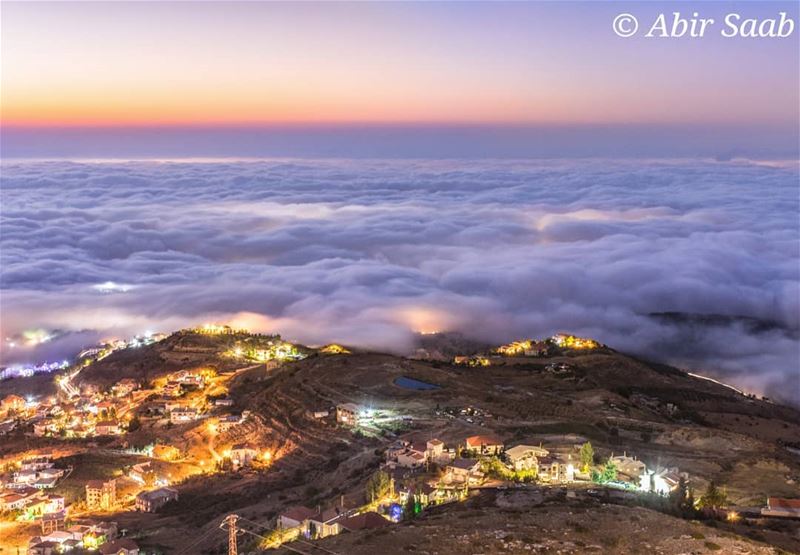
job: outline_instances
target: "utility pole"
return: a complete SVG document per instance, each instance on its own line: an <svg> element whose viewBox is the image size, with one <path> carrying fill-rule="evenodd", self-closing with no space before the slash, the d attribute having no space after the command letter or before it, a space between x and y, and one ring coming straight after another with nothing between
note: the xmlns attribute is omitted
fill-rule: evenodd
<svg viewBox="0 0 800 555"><path fill-rule="evenodd" d="M236 514L231 514L226 517L224 521L228 526L228 555L238 555L237 540L237 530L236 523L239 518Z"/></svg>

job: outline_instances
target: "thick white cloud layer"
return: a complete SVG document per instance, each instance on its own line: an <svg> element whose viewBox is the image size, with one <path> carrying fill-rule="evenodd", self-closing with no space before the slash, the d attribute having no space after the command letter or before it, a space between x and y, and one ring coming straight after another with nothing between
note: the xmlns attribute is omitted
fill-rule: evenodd
<svg viewBox="0 0 800 555"><path fill-rule="evenodd" d="M5 337L34 326L76 333L34 352L4 349L3 361L51 355L106 334L131 334L232 319L312 344L332 340L403 351L411 346L411 330L455 329L477 338L497 341L564 330L592 336L616 348L720 376L751 390L800 401L800 255L798 165L699 161L276 161L83 163L61 162L4 162L2 169L1 286L2 332ZM650 316L661 311L738 317L679 324ZM108 282L130 286L125 292L96 286Z"/></svg>

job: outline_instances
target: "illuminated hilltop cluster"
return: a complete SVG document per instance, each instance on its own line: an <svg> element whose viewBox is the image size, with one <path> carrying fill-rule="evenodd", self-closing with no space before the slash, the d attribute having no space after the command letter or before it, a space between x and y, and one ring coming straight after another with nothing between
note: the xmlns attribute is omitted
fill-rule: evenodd
<svg viewBox="0 0 800 555"><path fill-rule="evenodd" d="M230 326L217 324L206 323L202 326L193 329L194 332L206 335L233 335L239 333L248 333L248 330L242 329L235 329Z"/></svg>
<svg viewBox="0 0 800 555"><path fill-rule="evenodd" d="M545 340L541 341L531 339L527 339L515 341L497 348L497 353L504 356L538 356L546 353L548 349L552 346L565 349L595 349L600 347L599 343L593 339L583 338L568 334L557 334Z"/></svg>
<svg viewBox="0 0 800 555"><path fill-rule="evenodd" d="M268 341L266 345L252 345L243 346L238 344L226 354L235 358L244 359L256 362L281 361L286 360L301 360L307 356L300 352L294 344L278 340L276 341Z"/></svg>
<svg viewBox="0 0 800 555"><path fill-rule="evenodd" d="M551 339L554 344L561 348L574 349L595 349L600 347L600 344L595 340L588 338L583 338L566 334L556 334Z"/></svg>
<svg viewBox="0 0 800 555"><path fill-rule="evenodd" d="M323 354L329 354L333 355L340 354L350 354L349 350L342 346L337 344L330 344L321 348L319 352Z"/></svg>
<svg viewBox="0 0 800 555"><path fill-rule="evenodd" d="M530 356L538 354L547 350L547 343L529 339L516 341L499 347L497 349L498 354L506 356Z"/></svg>

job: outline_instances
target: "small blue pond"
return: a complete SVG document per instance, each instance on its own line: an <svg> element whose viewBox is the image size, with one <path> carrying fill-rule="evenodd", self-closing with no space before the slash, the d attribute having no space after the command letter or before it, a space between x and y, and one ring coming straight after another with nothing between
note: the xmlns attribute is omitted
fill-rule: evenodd
<svg viewBox="0 0 800 555"><path fill-rule="evenodd" d="M405 376L401 376L394 380L394 384L400 387L408 389L419 390L431 390L440 389L440 386L411 378Z"/></svg>

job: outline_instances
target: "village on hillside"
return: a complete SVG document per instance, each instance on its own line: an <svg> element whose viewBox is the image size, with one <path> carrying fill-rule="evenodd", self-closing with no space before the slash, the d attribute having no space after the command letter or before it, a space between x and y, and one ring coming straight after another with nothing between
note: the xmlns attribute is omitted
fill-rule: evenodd
<svg viewBox="0 0 800 555"><path fill-rule="evenodd" d="M0 403L0 431L5 443L23 446L0 457L0 529L29 555L77 554L132 555L172 552L148 544L149 532L137 526L141 515L177 514L187 484L236 476L257 480L298 454L277 437L267 413L241 402L240 384L279 379L307 357L344 362L354 351L335 344L313 349L286 342L278 336L260 336L225 326L208 325L175 333L178 339L223 341L214 353L225 365L187 367L145 380L130 376L104 384L82 379L94 365L116 352L157 344L170 336L154 335L86 350L71 364L55 374L56 393L42 397L7 394ZM249 541L262 550L313 541L348 532L384 528L415 519L436 507L466 502L487 491L539 491L569 500L594 499L649 508L682 518L737 523L800 519L800 496L765 495L763 505L740 506L731 502L724 484L699 479L665 457L653 457L649 445L643 454L632 448L609 449L576 432L538 434L540 441L520 440L510 429L508 418L478 404L441 406L419 412L416 400L442 386L402 374L393 380L392 387L415 396L406 404L365 404L362 395L348 398L331 391L314 391L320 400L292 413L294 433L334 437L357 458L375 454L374 462L347 475L347 483L359 484L326 499L320 496L325 474L308 485L298 501L257 522L240 514L222 514L220 534L246 530ZM578 370L567 354L603 352L609 348L591 339L561 333L543 340L520 340L487 352L458 355L436 366L478 373L494 367L519 372L534 360L551 380L568 380ZM333 480L347 455L338 458L325 467ZM149 437L147 444L130 438Z"/></svg>

